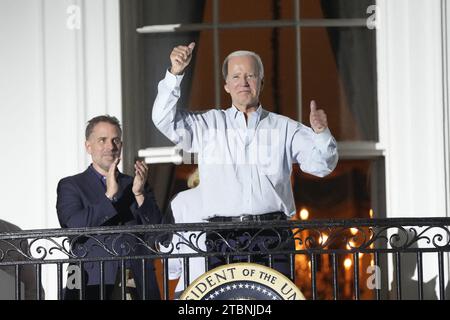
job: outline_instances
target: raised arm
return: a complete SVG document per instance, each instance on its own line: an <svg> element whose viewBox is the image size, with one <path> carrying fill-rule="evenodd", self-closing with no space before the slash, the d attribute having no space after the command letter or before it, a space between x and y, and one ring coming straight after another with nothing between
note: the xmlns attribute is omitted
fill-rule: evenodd
<svg viewBox="0 0 450 320"><path fill-rule="evenodd" d="M153 106L152 113L152 119L155 125L166 137L186 151L191 152L198 152L202 141L204 129L208 127L207 122L207 114L186 111L177 108L177 103L181 95L180 85L183 78L184 71L191 61L195 44L192 43L187 46L178 46L173 49L170 55L171 67L166 73L165 78L158 83L158 93Z"/></svg>

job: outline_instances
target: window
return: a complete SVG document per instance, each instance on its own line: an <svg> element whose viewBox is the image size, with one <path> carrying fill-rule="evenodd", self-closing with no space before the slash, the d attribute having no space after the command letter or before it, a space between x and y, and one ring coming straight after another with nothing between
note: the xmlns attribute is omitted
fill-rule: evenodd
<svg viewBox="0 0 450 320"><path fill-rule="evenodd" d="M303 208L309 209L309 218L369 218L369 211L376 217L385 217L384 153L378 146L377 76L376 53L376 30L368 27L376 0L205 0L187 4L169 17L177 1L145 2L143 24L139 29L146 51L164 38L169 44L157 53L166 55L172 45L197 41L196 51L191 68L185 78L190 83L183 89L186 96L184 103L190 110L202 110L214 107L228 107L230 103L229 97L224 93L221 72L221 64L226 55L232 51L243 49L259 52L265 67L265 78L261 101L267 110L279 113L309 125L309 102L313 99L326 111L331 131L339 143L340 161L334 173L322 180L300 172L298 167L294 168L293 180L295 199L298 212ZM175 180L177 186L167 198L183 189L182 182L193 168L189 166L176 169ZM162 73L155 80L150 79L156 71L148 66L144 72L145 84L155 88ZM144 57L145 65L151 65L152 61ZM323 297L328 297L328 293L323 291ZM364 260L366 265L371 260ZM151 97L143 99L149 101Z"/></svg>

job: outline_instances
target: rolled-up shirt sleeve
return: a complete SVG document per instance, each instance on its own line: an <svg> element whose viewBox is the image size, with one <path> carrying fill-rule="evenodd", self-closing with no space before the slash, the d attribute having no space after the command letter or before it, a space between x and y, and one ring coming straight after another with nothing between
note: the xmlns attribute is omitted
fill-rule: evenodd
<svg viewBox="0 0 450 320"><path fill-rule="evenodd" d="M336 167L338 160L338 154L336 141L328 128L322 132L317 134L310 128L302 124L298 123L297 127L292 137L291 145L291 149L293 161L299 163L301 170L314 176L323 177L331 173Z"/></svg>

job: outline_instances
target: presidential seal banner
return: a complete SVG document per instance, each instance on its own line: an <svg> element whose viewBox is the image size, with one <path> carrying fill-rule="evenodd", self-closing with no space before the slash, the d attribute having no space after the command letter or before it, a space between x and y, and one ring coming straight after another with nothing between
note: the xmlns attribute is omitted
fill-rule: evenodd
<svg viewBox="0 0 450 320"><path fill-rule="evenodd" d="M236 263L224 265L209 271L198 278L184 291L180 298L182 300L305 300L304 296L295 284L288 278L276 270L258 264L250 263Z"/></svg>

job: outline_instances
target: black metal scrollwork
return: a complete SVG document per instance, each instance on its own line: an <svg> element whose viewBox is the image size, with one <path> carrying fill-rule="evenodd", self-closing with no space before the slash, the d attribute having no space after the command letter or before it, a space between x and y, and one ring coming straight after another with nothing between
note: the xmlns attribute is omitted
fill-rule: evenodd
<svg viewBox="0 0 450 320"><path fill-rule="evenodd" d="M441 250L450 248L449 219L408 219L392 221L388 219L380 220L344 220L310 221L306 223L299 221L245 224L231 224L224 225L211 223L172 225L164 225L147 229L143 226L116 228L106 227L102 228L86 229L76 232L70 229L50 230L42 233L21 231L16 233L0 234L0 263L17 260L28 260L41 261L49 259L68 261L92 257L92 254L111 257L118 257L150 255L164 257L169 257L173 254L183 255L182 248L190 249L189 254L201 256L215 248L225 248L233 254L248 254L255 251L269 253L283 250L291 245L293 253L313 250L344 251L352 252L359 251L370 252L382 248L393 251L413 250L417 248L427 248ZM265 239L261 240L263 234Z"/></svg>

